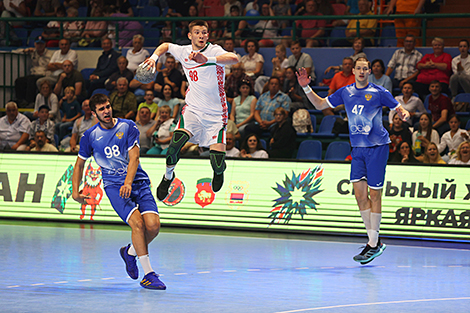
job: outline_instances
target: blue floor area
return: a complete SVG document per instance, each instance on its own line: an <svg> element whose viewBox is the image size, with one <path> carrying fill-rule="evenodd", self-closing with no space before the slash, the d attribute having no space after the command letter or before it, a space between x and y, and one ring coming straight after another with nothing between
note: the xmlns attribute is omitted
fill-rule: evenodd
<svg viewBox="0 0 470 313"><path fill-rule="evenodd" d="M127 277L118 249L129 242L131 233L127 230L92 229L88 226L82 228L9 225L0 225L0 312L7 312L261 312L470 312L470 250L397 245L389 243L385 253L367 266L360 266L352 260L352 256L360 252L359 244L328 241L281 239L174 233L161 233L150 247L151 263L167 286L167 291L146 290L140 287L138 282Z"/></svg>

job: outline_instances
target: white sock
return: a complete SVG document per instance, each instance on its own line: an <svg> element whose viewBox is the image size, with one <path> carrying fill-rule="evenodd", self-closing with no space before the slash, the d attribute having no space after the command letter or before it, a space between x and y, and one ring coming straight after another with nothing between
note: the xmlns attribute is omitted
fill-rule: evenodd
<svg viewBox="0 0 470 313"><path fill-rule="evenodd" d="M175 167L175 166L171 167L166 167L165 177L167 180L171 180L173 178L173 174Z"/></svg>
<svg viewBox="0 0 470 313"><path fill-rule="evenodd" d="M360 210L360 213L364 223L366 230L372 229L371 228L371 222L370 217L371 213L371 209L366 209L368 210Z"/></svg>
<svg viewBox="0 0 470 313"><path fill-rule="evenodd" d="M128 254L132 256L136 256L137 254L135 250L133 245L131 245L128 250Z"/></svg>
<svg viewBox="0 0 470 313"><path fill-rule="evenodd" d="M149 254L141 256L138 257L144 271L146 276L149 272L154 272L150 264L149 258Z"/></svg>
<svg viewBox="0 0 470 313"><path fill-rule="evenodd" d="M379 232L382 214L380 213L371 213L371 229L369 236L369 242L368 244L372 247L376 247L378 243L379 236Z"/></svg>

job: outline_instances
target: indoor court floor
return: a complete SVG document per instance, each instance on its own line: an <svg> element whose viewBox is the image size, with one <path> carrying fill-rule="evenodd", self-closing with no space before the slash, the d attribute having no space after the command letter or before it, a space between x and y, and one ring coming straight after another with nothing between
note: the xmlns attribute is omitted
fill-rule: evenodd
<svg viewBox="0 0 470 313"><path fill-rule="evenodd" d="M269 235L230 232L229 236L219 232L165 229L150 246L150 261L167 286L165 291L146 290L138 284L143 275L136 281L128 278L118 249L130 241L130 230L123 226L97 226L73 224L35 223L4 221L0 223L0 312L209 312L236 313L326 312L470 312L470 245L440 244L432 247L424 242L409 244L405 241L383 239L388 246L384 254L364 267L351 260L360 250L360 243L337 240L321 240L322 237L279 236L275 238Z"/></svg>

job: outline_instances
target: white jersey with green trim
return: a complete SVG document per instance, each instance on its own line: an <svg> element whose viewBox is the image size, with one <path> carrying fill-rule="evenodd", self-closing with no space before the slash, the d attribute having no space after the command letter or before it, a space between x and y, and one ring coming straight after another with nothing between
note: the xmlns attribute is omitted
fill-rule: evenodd
<svg viewBox="0 0 470 313"><path fill-rule="evenodd" d="M208 62L201 64L189 59L190 52L193 52L192 45L186 45L182 46L174 44L169 44L169 51L181 64L187 78L189 86L186 93L185 100L188 109L194 111L201 112L213 115L220 114L226 118L228 117L228 111L224 86L225 80L225 70L223 65ZM211 57L216 57L227 53L223 48L218 45L207 43L205 47L198 51L208 58Z"/></svg>

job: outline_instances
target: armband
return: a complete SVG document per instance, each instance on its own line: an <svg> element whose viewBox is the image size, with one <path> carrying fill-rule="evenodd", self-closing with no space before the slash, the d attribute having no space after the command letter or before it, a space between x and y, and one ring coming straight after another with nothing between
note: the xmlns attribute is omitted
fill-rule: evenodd
<svg viewBox="0 0 470 313"><path fill-rule="evenodd" d="M154 54L152 54L149 59L151 59L155 61L156 64L159 57L158 55Z"/></svg>
<svg viewBox="0 0 470 313"><path fill-rule="evenodd" d="M207 63L217 63L216 57L208 57Z"/></svg>
<svg viewBox="0 0 470 313"><path fill-rule="evenodd" d="M312 91L311 87L308 85L304 87L302 87L306 95L307 94L312 92Z"/></svg>

